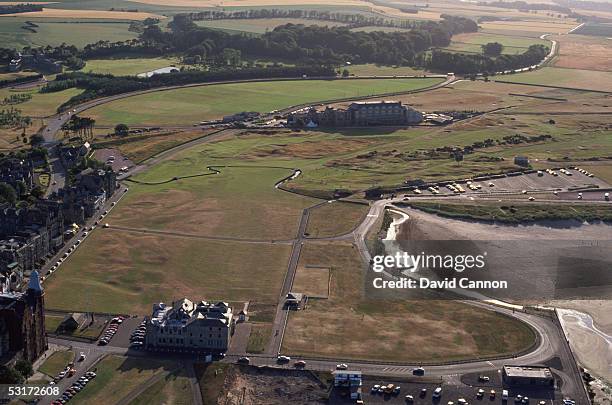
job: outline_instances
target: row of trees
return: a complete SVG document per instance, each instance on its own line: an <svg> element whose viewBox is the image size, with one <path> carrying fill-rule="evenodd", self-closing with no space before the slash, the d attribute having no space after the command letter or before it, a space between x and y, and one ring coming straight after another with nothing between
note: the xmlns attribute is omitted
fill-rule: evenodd
<svg viewBox="0 0 612 405"><path fill-rule="evenodd" d="M65 137L70 134L74 136L78 136L82 141L88 141L93 139L94 135L95 119L88 117L80 117L74 114L61 128Z"/></svg>
<svg viewBox="0 0 612 405"><path fill-rule="evenodd" d="M485 73L491 73L522 68L538 64L544 59L549 52L549 48L540 44L535 45L531 45L524 53L515 55L502 55L495 57L477 54L468 54L456 53L439 50L434 50L429 61L429 68L436 70L446 70L462 74Z"/></svg>
<svg viewBox="0 0 612 405"><path fill-rule="evenodd" d="M0 5L0 15L7 14L14 14L26 12L31 12L42 11L43 9L42 5L38 4L20 3L16 4Z"/></svg>
<svg viewBox="0 0 612 405"><path fill-rule="evenodd" d="M169 25L171 32L165 32L156 26L149 27L141 34L141 40L146 43L153 43L162 48L203 58L213 58L220 54L227 48L238 50L244 55L253 57L280 58L301 61L305 63L317 62L331 64L345 63L345 61L413 65L418 55L431 47L447 47L453 34L461 32L475 32L478 28L475 22L466 18L445 16L441 22L426 22L418 24L418 28L397 32L365 32L351 31L349 27L310 26L291 24L282 25L260 36L252 36L241 34L231 34L221 31L200 27L194 23L190 14L176 15Z"/></svg>

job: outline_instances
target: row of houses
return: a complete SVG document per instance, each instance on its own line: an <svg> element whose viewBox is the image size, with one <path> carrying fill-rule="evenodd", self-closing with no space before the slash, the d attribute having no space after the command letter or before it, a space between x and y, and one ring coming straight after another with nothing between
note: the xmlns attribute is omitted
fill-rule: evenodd
<svg viewBox="0 0 612 405"><path fill-rule="evenodd" d="M61 63L50 58L43 53L22 54L18 53L16 57L9 62L8 68L10 72L17 72L23 69L29 69L39 71L46 73L62 73L63 68Z"/></svg>

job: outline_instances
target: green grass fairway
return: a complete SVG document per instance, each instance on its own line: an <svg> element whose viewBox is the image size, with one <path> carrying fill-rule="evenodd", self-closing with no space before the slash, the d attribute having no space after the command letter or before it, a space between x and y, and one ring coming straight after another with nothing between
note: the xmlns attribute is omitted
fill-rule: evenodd
<svg viewBox="0 0 612 405"><path fill-rule="evenodd" d="M137 34L128 30L130 24L107 20L96 21L86 20L44 18L2 17L0 28L0 42L6 47L22 48L26 46L55 46L65 43L79 47L102 40L113 42L136 38ZM36 34L22 28L26 21L31 21L38 25Z"/></svg>
<svg viewBox="0 0 612 405"><path fill-rule="evenodd" d="M364 270L355 248L351 245L312 242L305 245L300 258L300 265L316 264L331 267L331 296L326 300L311 299L306 310L290 312L288 326L283 343L282 352L292 355L410 362L433 361L444 361L473 358L486 355L505 354L526 349L534 342L535 335L528 326L511 318L455 301L421 300L417 301L369 300L362 295Z"/></svg>
<svg viewBox="0 0 612 405"><path fill-rule="evenodd" d="M254 244L234 242L206 241L194 238L136 233L109 229L95 231L45 285L47 307L59 309L76 309L101 312L149 314L154 302L169 302L181 298L236 301L257 300L267 302L276 302L285 272L291 245Z"/></svg>
<svg viewBox="0 0 612 405"><path fill-rule="evenodd" d="M44 117L52 115L56 113L56 109L63 103L72 97L80 93L83 90L75 89L69 89L53 93L39 93L38 90L18 91L17 91L6 88L0 90L0 101L11 94L28 93L32 94L32 98L26 102L10 106L0 106L0 109L5 109L8 107L12 107L21 110L23 115L26 115L36 117Z"/></svg>
<svg viewBox="0 0 612 405"><path fill-rule="evenodd" d="M86 66L81 70L85 72L89 72L107 74L112 74L116 76L135 75L157 69L170 66L178 66L179 62L177 59L158 57L160 58L136 58L114 59L94 59L86 61Z"/></svg>
<svg viewBox="0 0 612 405"><path fill-rule="evenodd" d="M268 19L258 19L234 20L230 19L226 20L200 21L196 22L199 26L218 29L231 32L245 32L258 34L262 34L273 29L278 26L288 24L318 25L323 26L341 26L345 24L337 22L305 19L293 18L270 18Z"/></svg>
<svg viewBox="0 0 612 405"><path fill-rule="evenodd" d="M339 202L335 202L320 206L310 211L310 213L307 230L309 237L314 238L328 237L342 235L352 231L364 218L369 209L368 205Z"/></svg>
<svg viewBox="0 0 612 405"><path fill-rule="evenodd" d="M144 383L150 378L157 374L175 370L179 365L168 361L164 362L158 360L134 358L129 358L113 355L109 355L102 360L96 365L97 371L97 376L81 391L71 399L71 403L82 404L105 403L117 403L140 385Z"/></svg>
<svg viewBox="0 0 612 405"><path fill-rule="evenodd" d="M188 375L186 370L179 370L168 375L160 381L148 388L130 403L130 405L163 405L168 404L187 405L192 403L193 394L191 388Z"/></svg>
<svg viewBox="0 0 612 405"><path fill-rule="evenodd" d="M504 76L496 76L493 80L497 80L530 84L539 84L564 87L593 90L600 90L612 92L612 72L606 72L574 69L546 67L532 72L523 73Z"/></svg>
<svg viewBox="0 0 612 405"><path fill-rule="evenodd" d="M106 220L111 224L122 227L143 228L195 235L270 240L291 239L295 237L302 209L315 204L319 201L274 189L275 182L291 174L291 169L248 168L221 168L221 173L175 181L160 185L130 185L130 192ZM137 180L153 182L170 179L174 177L207 172L205 165L212 162L200 158L197 147L175 159L162 163L146 173L138 176Z"/></svg>
<svg viewBox="0 0 612 405"><path fill-rule="evenodd" d="M73 361L75 357L75 353L71 351L56 351L51 354L37 370L51 377L55 377L60 371L64 370L68 363Z"/></svg>
<svg viewBox="0 0 612 405"><path fill-rule="evenodd" d="M88 110L87 114L95 118L99 124L112 125L120 123L131 125L189 125L203 120L219 118L226 115L244 111L254 111L265 112L297 104L325 100L411 90L427 87L439 83L442 79L366 79L362 80L342 80L324 81L318 80L246 83L204 86L151 93L119 100Z"/></svg>

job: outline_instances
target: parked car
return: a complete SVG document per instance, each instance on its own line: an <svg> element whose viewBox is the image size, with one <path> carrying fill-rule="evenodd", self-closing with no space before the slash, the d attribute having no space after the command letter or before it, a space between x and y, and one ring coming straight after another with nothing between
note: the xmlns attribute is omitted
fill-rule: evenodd
<svg viewBox="0 0 612 405"><path fill-rule="evenodd" d="M336 370L346 370L348 369L348 365L344 363L340 363L342 364L337 364L336 366Z"/></svg>
<svg viewBox="0 0 612 405"><path fill-rule="evenodd" d="M421 367L420 367L412 369L412 373L413 375L422 376L425 374L425 369Z"/></svg>
<svg viewBox="0 0 612 405"><path fill-rule="evenodd" d="M245 364L249 364L250 362L250 361L249 357L243 356L238 359L238 363Z"/></svg>

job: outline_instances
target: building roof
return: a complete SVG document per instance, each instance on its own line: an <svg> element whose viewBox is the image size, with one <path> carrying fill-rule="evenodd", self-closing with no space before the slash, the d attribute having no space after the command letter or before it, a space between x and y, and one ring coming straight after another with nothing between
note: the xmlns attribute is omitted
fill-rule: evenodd
<svg viewBox="0 0 612 405"><path fill-rule="evenodd" d="M33 290L41 292L43 291L42 287L40 283L39 274L37 270L33 270L30 275L28 286L28 290Z"/></svg>
<svg viewBox="0 0 612 405"><path fill-rule="evenodd" d="M504 370L505 374L509 377L539 378L547 379L552 377L552 373L548 367L526 366L504 366Z"/></svg>

